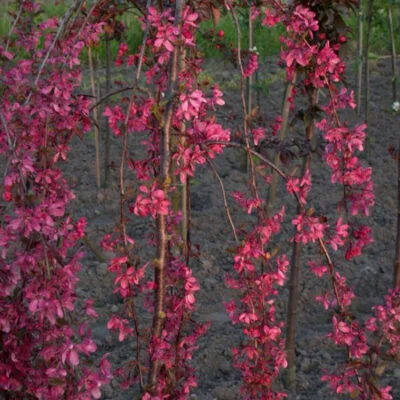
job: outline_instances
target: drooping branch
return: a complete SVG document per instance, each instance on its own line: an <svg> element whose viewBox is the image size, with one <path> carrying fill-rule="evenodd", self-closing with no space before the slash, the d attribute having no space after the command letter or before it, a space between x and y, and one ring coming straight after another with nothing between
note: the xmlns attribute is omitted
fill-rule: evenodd
<svg viewBox="0 0 400 400"><path fill-rule="evenodd" d="M41 75L48 60L57 42L61 36L63 32L66 25L72 16L81 6L84 0L76 0L70 7L66 12L63 18L50 46L48 49L38 70L38 72L34 81L34 87L36 87ZM29 100L30 96L28 96L27 103Z"/></svg>
<svg viewBox="0 0 400 400"><path fill-rule="evenodd" d="M223 182L214 165L211 161L211 160L207 159L207 163L208 163L213 173L217 179L219 183L221 190L223 198L224 206L228 220L232 228L233 234L236 242L238 245L239 241L236 231L237 232L231 215L227 201L226 193Z"/></svg>
<svg viewBox="0 0 400 400"><path fill-rule="evenodd" d="M264 156L255 150L246 146L242 144L233 142L216 141L212 141L210 142L206 142L203 144L219 144L224 146L229 147L239 148L258 158L272 169L277 172L277 173L280 177L286 181L288 180L288 177L279 167L269 160Z"/></svg>

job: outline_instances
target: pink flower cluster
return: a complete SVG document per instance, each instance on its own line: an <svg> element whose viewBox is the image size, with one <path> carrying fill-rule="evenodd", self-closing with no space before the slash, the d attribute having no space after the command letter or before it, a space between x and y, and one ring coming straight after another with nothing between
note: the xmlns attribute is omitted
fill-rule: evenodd
<svg viewBox="0 0 400 400"><path fill-rule="evenodd" d="M75 289L83 253L76 250L77 243L83 236L86 222L82 219L75 223L69 214L68 204L74 197L57 164L66 158L71 138L76 134L80 136L89 129L89 100L74 93L80 82L79 55L88 37L95 39L101 31L101 27L90 24L82 28L83 18L78 16L54 49L50 49L60 23L55 17L38 25L32 12L38 11L39 4L35 2L21 2L21 14L13 32L8 53L2 56L14 57L15 63L3 63L0 69L4 85L0 110L0 153L7 162L3 180L3 198L7 203L2 210L2 223L0 231L0 396L5 398L80 399L101 398L100 388L111 379L109 363L104 356L97 371L87 368L85 359L97 350L85 323L72 325L70 321L75 309ZM85 307L88 318L97 316L89 300ZM48 62L42 64L46 56Z"/></svg>
<svg viewBox="0 0 400 400"><path fill-rule="evenodd" d="M136 381L143 382L142 370L158 365L157 386L143 388L142 399L156 399L167 398L186 399L192 387L196 386L195 372L191 362L198 338L206 331L208 324L196 324L189 315L195 310L196 294L200 287L182 252L182 239L178 233L181 214L172 209L170 196L176 189L171 182L160 182L160 169L164 149L162 143L164 132L163 122L168 109L172 109L171 134L178 138L170 150L171 171L180 177L181 183L186 183L188 178L194 176L196 166L204 164L221 152L224 146L218 142L229 142L230 132L215 121L214 112L216 107L224 104L223 95L216 84L209 94L199 85L200 60L194 46L198 15L188 7L183 10L181 24L176 24L170 7L161 12L152 6L149 11L150 37L146 44L151 50L155 61L145 69L147 83L154 86L154 91L148 91L145 96L133 96L129 110L124 111L121 105L106 109L104 115L108 117L110 126L116 135L138 134L142 138L141 143L146 152L145 159L126 158L128 165L142 183L138 188L139 192L134 199L129 198L129 210L135 217L156 219L156 228L163 217L166 238L164 267L165 273L164 288L159 290L155 278L150 278L150 270L157 271L160 262L158 258L143 263L135 253L135 243L121 227L117 228L115 234L105 237L102 244L104 248L118 255L110 262L109 270L115 274L115 290L123 299L123 307L120 313L112 316L108 324L109 329L118 333L120 342L133 335L136 339L138 353L146 346L147 358L144 362L139 358L129 361L115 372L122 378L124 388ZM154 320L162 320L160 334L156 335L149 327L139 327L147 333L146 341L138 336L139 320L135 304L141 300L148 312L155 314L157 296L163 296L163 308L160 315L153 315ZM168 91L170 67L176 49L185 53L184 61L179 66L179 83L175 91ZM152 247L160 247L160 231L151 231L148 235L148 244ZM131 193L138 189L130 187Z"/></svg>
<svg viewBox="0 0 400 400"><path fill-rule="evenodd" d="M275 320L275 301L273 297L278 293L276 287L284 284L289 263L285 255L279 255L274 258L264 250L273 235L278 233L283 219L284 209L270 218L266 218L257 225L251 232L246 235L243 245L238 247L234 260L235 277L227 275L226 280L227 285L242 292L240 302L230 301L224 305L233 323L241 325L246 338L241 348L233 348L234 366L241 371L243 380L242 392L245 398L252 399L281 399L287 396L283 393L275 391L273 385L281 369L287 366L282 335L282 323ZM255 266L260 263L264 265L264 272L258 272ZM241 202L240 198L236 200Z"/></svg>
<svg viewBox="0 0 400 400"><path fill-rule="evenodd" d="M258 67L258 55L256 51L250 50L249 59L247 64L245 68L244 67L243 75L244 77L248 77L254 74Z"/></svg>

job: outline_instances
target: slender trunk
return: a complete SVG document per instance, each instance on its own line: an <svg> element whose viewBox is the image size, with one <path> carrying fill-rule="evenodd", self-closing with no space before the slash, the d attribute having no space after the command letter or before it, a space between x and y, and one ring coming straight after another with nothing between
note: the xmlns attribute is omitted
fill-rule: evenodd
<svg viewBox="0 0 400 400"><path fill-rule="evenodd" d="M253 77L251 74L248 78L248 86L247 97L248 115L250 115L252 110L253 105L252 104L252 93ZM249 19L248 23L249 35L249 40L248 44L250 49L248 50L253 49L254 45L253 36L254 31L253 26L253 22L251 16L251 11L249 8Z"/></svg>
<svg viewBox="0 0 400 400"><path fill-rule="evenodd" d="M253 105L252 104L252 94L253 78L251 74L246 80L247 88L246 92L247 112L247 116L251 115ZM250 49L253 49L253 33L254 31L253 26L253 22L251 16L251 10L249 7L248 24L248 45L249 55L250 53ZM245 158L245 171L248 172L249 168L250 160L250 154L244 153Z"/></svg>
<svg viewBox="0 0 400 400"><path fill-rule="evenodd" d="M300 277L301 243L295 242L293 246L293 249L291 261L291 266L289 286L289 299L287 320L286 341L286 353L288 365L285 372L285 384L290 396L294 399L296 396L296 363L295 346L296 324L297 305L298 297L298 290ZM300 213L300 207L298 207L297 212Z"/></svg>
<svg viewBox="0 0 400 400"><path fill-rule="evenodd" d="M397 183L398 187L398 192L397 197L398 195L397 216L397 228L396 247L395 252L394 275L394 279L393 286L400 288L400 140L399 145L397 157L398 177Z"/></svg>
<svg viewBox="0 0 400 400"><path fill-rule="evenodd" d="M300 274L301 252L301 243L295 241L293 245L289 286L289 299L287 320L286 341L286 350L288 366L286 370L286 374L285 379L287 388L290 396L294 399L296 398L296 363L295 348L296 322L298 295ZM306 127L306 138L309 145L314 135L314 118L311 119ZM303 178L310 168L311 160L311 153L304 158L302 168L301 177ZM313 109L317 101L317 91L315 88L309 97L309 105L310 109ZM304 212L304 208L300 203L297 208L297 214L300 214Z"/></svg>
<svg viewBox="0 0 400 400"><path fill-rule="evenodd" d="M365 44L364 51L365 68L364 83L365 90L364 109L364 120L367 125L369 121L369 117L370 85L370 76L369 53L369 47L370 39L372 24L373 0L368 0L367 7L367 12L366 17L367 27ZM369 135L367 135L366 146L367 151L369 146L370 142Z"/></svg>
<svg viewBox="0 0 400 400"><path fill-rule="evenodd" d="M100 153L99 132L99 128L98 109L96 106L93 110L94 127L95 139L96 163L96 176L97 188L100 189L101 185L101 180L100 173L101 175L100 162ZM94 72L93 58L91 49L89 46L88 53L89 59L90 77L92 94L94 98L97 98L96 94L96 90Z"/></svg>
<svg viewBox="0 0 400 400"><path fill-rule="evenodd" d="M287 82L286 86L285 95L283 99L282 108L282 122L278 137L279 141L283 141L286 137L289 124L290 108L291 104L290 99L291 98L294 85L296 79L296 75L294 75L293 79ZM272 174L272 178L269 190L268 196L267 207L268 213L272 213L276 196L277 187L278 181L278 173L274 170ZM280 159L280 154L281 153L277 152L275 157L274 164L279 168L281 162Z"/></svg>
<svg viewBox="0 0 400 400"><path fill-rule="evenodd" d="M166 270L168 262L168 237L167 216L160 214L157 218L157 256L154 264L155 272L155 282L156 286L155 295L155 305L152 332L153 340L158 340L161 336L164 325L164 321L166 316L165 309L166 286L165 284ZM163 119L163 136L161 142L161 170L159 178L160 185L163 189L166 197L169 197L169 193L171 184L171 136L172 122L174 110L174 98L176 90L179 65L179 55L180 51L179 46L175 46L170 62L169 79L168 88L166 93L167 103ZM160 360L151 360L149 378L149 385L151 389L156 386L160 368ZM179 26L181 22L184 5L184 0L176 0L175 5L175 25Z"/></svg>
<svg viewBox="0 0 400 400"><path fill-rule="evenodd" d="M252 196L255 198L259 198L255 177L255 165L252 157L250 157L250 153L251 147L250 148L248 110L246 95L245 92L245 87L246 79L244 75L244 69L242 60L241 49L241 33L240 26L237 14L234 7L230 9L236 30L237 40L237 61L240 71L241 76L240 83L240 94L242 106L243 118L243 137L244 143L246 150L246 157L249 162L250 178L250 184Z"/></svg>
<svg viewBox="0 0 400 400"><path fill-rule="evenodd" d="M357 45L357 53L358 55L356 69L357 73L356 74L356 81L357 83L356 90L357 114L360 115L361 111L362 84L363 68L363 34L364 36L363 27L363 13L362 0L359 1L358 20Z"/></svg>
<svg viewBox="0 0 400 400"><path fill-rule="evenodd" d="M388 19L390 31L391 43L392 68L392 97L393 103L397 101L397 78L396 57L396 53L395 40L393 24L392 11L392 6L388 4Z"/></svg>
<svg viewBox="0 0 400 400"><path fill-rule="evenodd" d="M258 111L260 108L261 98L260 93L261 95L260 85L259 74L259 70L258 68L255 72L255 78L256 96L256 100Z"/></svg>
<svg viewBox="0 0 400 400"><path fill-rule="evenodd" d="M189 212L188 208L189 204L188 197L190 194L189 188L190 184L190 179L188 176L186 180L182 185L180 192L180 199L182 215L181 228L180 232L183 243L183 253L186 257L187 261L189 260L189 252L188 245L189 247L188 238L188 218ZM180 133L180 144L185 147L186 139L186 123L182 122ZM182 51L180 55L180 69L182 70L185 64L186 51Z"/></svg>
<svg viewBox="0 0 400 400"><path fill-rule="evenodd" d="M110 129L109 124L106 124L105 136L104 147L105 154L104 159L104 186L107 187L109 183L110 165ZM110 44L111 38L106 35L106 42L105 40L106 46L106 93L110 93L111 89L111 48Z"/></svg>

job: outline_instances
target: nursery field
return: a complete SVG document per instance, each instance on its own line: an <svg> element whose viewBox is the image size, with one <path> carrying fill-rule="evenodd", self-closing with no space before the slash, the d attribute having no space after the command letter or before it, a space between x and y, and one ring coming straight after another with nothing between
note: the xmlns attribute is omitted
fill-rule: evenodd
<svg viewBox="0 0 400 400"><path fill-rule="evenodd" d="M191 261L190 266L201 287L198 296L198 305L192 317L199 321L211 321L211 327L200 340L193 362L199 377L199 385L190 398L231 400L240 398L241 374L232 367L231 347L238 346L243 338L241 326L232 325L223 303L235 298L235 292L225 286L225 274L232 271L233 257L230 249L236 244L224 209L220 185L211 168L201 167L195 179L191 181L192 226L192 245L199 245L198 255ZM364 164L372 167L376 202L370 217L366 219L373 230L374 243L368 246L361 256L349 261L338 258L338 268L347 278L357 297L352 307L355 316L363 322L371 313L371 307L381 301L392 281L397 213L397 164L389 152L389 147L398 144L400 115L392 110L389 58L382 58L372 64L369 136L368 150L361 155ZM330 285L327 278L324 283L311 272L307 262L319 251L314 244L303 247L302 256L299 305L296 342L297 366L297 399L311 400L340 399L344 397L332 394L327 383L320 381L324 369L334 370L337 364L345 358L345 350L339 351L325 336L331 328L331 313L313 299ZM84 216L88 219L87 233L93 242L99 243L103 236L113 230L119 219L118 168L113 169L110 188L96 191L95 155L93 136L87 135L81 140L74 140L70 160L62 166L77 196L72 205L75 217ZM121 311L120 296L112 294L114 275L107 270L107 263L98 261L88 248L77 292L79 301L92 298L99 317L92 327L95 340L99 347L98 355L109 353L113 365L119 366L134 356L135 340L120 342L107 328L108 315ZM220 83L226 105L218 114L219 122L234 132L240 124L240 100L238 90L238 71L229 63L219 59L205 61L205 76ZM227 149L215 161L216 168L224 184L235 225L245 223L246 217L228 194L247 187L248 175L243 168L243 153L236 149ZM267 120L279 113L284 90L284 72L278 67L277 58L267 58L260 61L259 80L269 83L259 95L260 115ZM313 187L308 203L320 213L326 215L335 214L337 200L340 196L340 186L330 185L330 172L317 153L313 158L311 171ZM295 214L295 205L291 196L277 197L277 208L285 205L287 213L281 234L275 240L290 257L292 249L289 240L294 232L291 220ZM128 228L144 258L152 257L144 237L155 229L151 221L131 216ZM383 384L392 384L394 398L400 395L400 367L389 360L385 365ZM103 390L107 399L131 399L133 391L121 392L117 380ZM287 307L288 289L286 284L282 289L277 302L277 318L285 321ZM119 165L122 143L115 138L112 142L112 164ZM299 123L291 127L287 139L288 143L302 134L303 126ZM354 110L344 115L350 126L363 120ZM354 88L354 73L351 69L346 73L349 89ZM127 177L127 184L138 189L138 184L133 174ZM131 146L136 149L139 138L132 138ZM98 76L99 82L103 81L105 72L100 70ZM122 74L127 78L135 73L133 69ZM294 159L290 164L291 169L302 161ZM142 156L140 148L133 153L138 157ZM266 198L267 190L266 184L261 194ZM111 258L116 254L106 252L106 257ZM285 193L283 183L278 193ZM149 315L147 323L152 323Z"/></svg>
<svg viewBox="0 0 400 400"><path fill-rule="evenodd" d="M0 2L0 169L3 173L0 183L0 399L15 400L130 400L326 400L331 399L400 400L400 105L398 87L398 7L396 2L344 0L266 0L250 2L242 0L115 0L38 2L25 0Z"/></svg>

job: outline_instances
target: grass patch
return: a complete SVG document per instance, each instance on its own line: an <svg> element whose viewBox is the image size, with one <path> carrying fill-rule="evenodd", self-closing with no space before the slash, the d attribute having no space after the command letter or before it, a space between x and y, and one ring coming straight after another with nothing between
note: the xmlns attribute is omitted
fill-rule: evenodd
<svg viewBox="0 0 400 400"><path fill-rule="evenodd" d="M229 49L234 47L237 37L235 25L230 14L224 11L216 28L211 21L201 22L200 29L196 32L197 46L206 58L223 58L227 56L216 47L223 42L224 47ZM380 55L390 53L390 36L386 8L380 6L378 1L373 13L373 28L370 41L370 52ZM256 23L254 34L254 43L261 57L271 56L279 54L281 44L279 38L285 31L285 27L280 25L271 29ZM120 40L111 40L111 57L115 59L120 42L123 41L127 43L131 53L135 53L140 45L142 40L143 34L140 23L134 11L130 10L120 17L126 28ZM69 0L44 1L42 5L43 12L38 16L37 21L40 22L50 17L62 17L72 2ZM16 13L16 2L7 0L0 3L0 36L5 37L8 33L12 23L12 18L8 13L9 9ZM239 10L238 17L241 33L241 49L248 49L248 10ZM93 49L94 58L103 66L106 58L106 49L105 42L101 41L97 47ZM351 29L350 40L356 40L357 16L351 13L346 20ZM399 29L400 7L393 6L393 19L395 26L396 33ZM400 36L396 34L396 47L400 51ZM87 64L87 52L83 52L82 61ZM222 39L218 36L218 31L225 31Z"/></svg>
<svg viewBox="0 0 400 400"><path fill-rule="evenodd" d="M227 14L222 16L216 28L211 21L202 22L199 27L200 28L196 35L198 48L204 53L205 58L220 58L225 57L217 47L222 42L228 48L233 47L237 40L237 34L235 26L231 16ZM279 54L280 48L279 36L283 33L285 27L279 26L271 29L257 24L254 31L254 43L261 57L275 55ZM248 29L248 17L244 14L238 16L240 26L241 44L241 49L248 49L249 32ZM224 36L222 41L218 36L218 31L224 31Z"/></svg>

